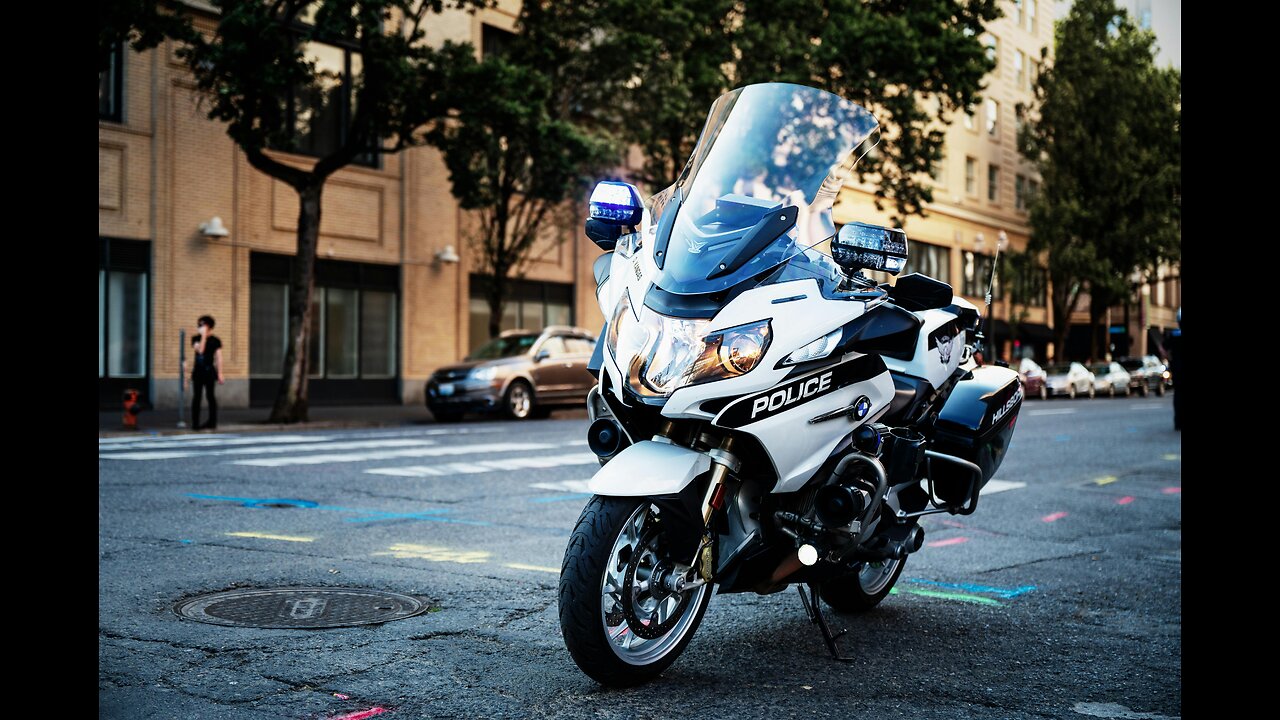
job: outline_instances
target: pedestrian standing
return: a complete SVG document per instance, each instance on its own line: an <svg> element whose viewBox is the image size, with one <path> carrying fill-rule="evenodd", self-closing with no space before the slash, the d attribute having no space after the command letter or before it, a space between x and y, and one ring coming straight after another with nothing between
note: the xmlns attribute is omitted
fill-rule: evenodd
<svg viewBox="0 0 1280 720"><path fill-rule="evenodd" d="M199 318L197 324L197 332L192 336L193 363L191 377L193 389L191 428L196 429L217 429L217 404L215 394L216 384L224 384L221 350L222 344L217 336L211 335L216 321L210 316L206 315ZM201 426L200 421L202 398L202 391L206 394L209 406L208 421Z"/></svg>

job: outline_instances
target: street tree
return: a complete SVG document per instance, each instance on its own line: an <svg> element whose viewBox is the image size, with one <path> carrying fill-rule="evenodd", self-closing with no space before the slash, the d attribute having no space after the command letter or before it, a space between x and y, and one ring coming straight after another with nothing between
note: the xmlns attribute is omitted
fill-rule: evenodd
<svg viewBox="0 0 1280 720"><path fill-rule="evenodd" d="M502 50L476 60L471 46L445 44L443 103L451 109L448 121L436 124L427 137L443 154L453 193L461 208L472 212L475 221L468 238L489 312L489 337L498 336L513 282L524 274L541 241L549 248L562 241L573 207L569 200L585 195L590 179L618 161L618 145L584 107L591 90L586 59L594 56L583 49L590 37L593 6L529 1L523 3L517 33L506 39Z"/></svg>
<svg viewBox="0 0 1280 720"><path fill-rule="evenodd" d="M424 143L424 126L441 115L440 92L448 58L424 42L427 25L446 8L474 8L487 4L484 0L215 0L217 26L211 33L193 32L187 15L180 29L165 24L164 32L181 42L177 55L192 73L211 119L226 123L227 133L244 153L251 166L291 187L299 197L296 256L290 285L288 335L280 388L270 416L271 422L294 423L308 418L308 347L323 192L327 180L342 167ZM316 53L326 46L353 54L349 71L327 67ZM302 151L300 140L309 140L314 161L282 156L278 151ZM154 17L141 11L139 36L153 40Z"/></svg>
<svg viewBox="0 0 1280 720"><path fill-rule="evenodd" d="M1077 0L1055 31L1055 57L1037 79L1034 106L1019 109L1027 121L1019 141L1022 152L1037 165L1042 178L1041 192L1030 204L1031 250L1047 252L1057 353L1061 359L1069 324L1082 292L1090 293L1091 357L1102 358L1098 328L1107 307L1132 290L1128 279L1133 273L1154 270L1160 263L1180 261L1180 73L1176 69L1155 67L1155 35L1138 27L1112 0Z"/></svg>
<svg viewBox="0 0 1280 720"><path fill-rule="evenodd" d="M608 4L608 32L620 37L610 46L630 48L630 54L614 53L607 68L616 73L618 64L629 63L626 83L615 97L624 114L626 139L642 148L647 161L641 178L659 188L672 182L691 153L708 109L717 96L736 87L759 82L792 82L821 88L868 107L882 124L883 142L855 168L860 178L875 182L877 206L892 205L897 222L921 212L932 197L928 174L942 156L944 126L954 114L977 103L984 78L993 66L979 39L985 24L1001 15L996 0L929 0L887 3L844 0L614 0Z"/></svg>

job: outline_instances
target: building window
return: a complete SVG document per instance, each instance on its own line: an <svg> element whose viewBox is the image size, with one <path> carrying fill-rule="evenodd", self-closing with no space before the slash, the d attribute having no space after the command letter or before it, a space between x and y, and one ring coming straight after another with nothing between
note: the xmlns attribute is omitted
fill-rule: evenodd
<svg viewBox="0 0 1280 720"><path fill-rule="evenodd" d="M988 200L996 203L999 199L999 167L993 164L988 164Z"/></svg>
<svg viewBox="0 0 1280 720"><path fill-rule="evenodd" d="M355 110L355 96L353 90L353 78L359 77L362 71L362 59L360 54L349 49L317 42L307 42L301 47L306 59L314 64L317 81L314 85L295 88L286 102L286 126L292 130L292 141L289 146L276 149L316 157L324 157L336 151L346 142ZM379 153L371 151L356 156L352 163L371 167L380 167Z"/></svg>
<svg viewBox="0 0 1280 720"><path fill-rule="evenodd" d="M972 104L964 109L963 122L965 129L975 133L977 125L975 119L976 110Z"/></svg>
<svg viewBox="0 0 1280 720"><path fill-rule="evenodd" d="M1030 262L1028 257L1027 262L1016 264L1021 266L1013 274L1012 300L1016 303L1032 307L1044 307L1046 303L1046 292L1047 284L1044 270Z"/></svg>
<svg viewBox="0 0 1280 720"><path fill-rule="evenodd" d="M308 355L309 377L338 380L395 378L397 374L397 330L399 267L321 260L317 264L317 283L312 300ZM250 334L250 376L261 378L277 378L281 376L288 340L288 302L292 257L254 253L251 259Z"/></svg>
<svg viewBox="0 0 1280 720"><path fill-rule="evenodd" d="M122 47L118 42L110 52L108 68L99 74L99 119L114 122L122 122L123 58Z"/></svg>
<svg viewBox="0 0 1280 720"><path fill-rule="evenodd" d="M991 279L991 273L993 260L992 256L966 251L962 251L962 294L979 299L984 299ZM993 301L1000 300L1002 296L998 277L993 288Z"/></svg>
<svg viewBox="0 0 1280 720"><path fill-rule="evenodd" d="M986 49L986 57L993 63L992 72L996 72L999 68L999 42L998 38L990 34L985 34L982 39L982 43Z"/></svg>
<svg viewBox="0 0 1280 720"><path fill-rule="evenodd" d="M1020 89L1028 89L1026 66L1026 55L1020 50L1015 53L1014 60L1014 65L1017 87Z"/></svg>
<svg viewBox="0 0 1280 720"><path fill-rule="evenodd" d="M1027 190L1027 178L1021 174L1017 174L1015 178L1015 208L1020 211L1025 211L1028 205L1026 196Z"/></svg>
<svg viewBox="0 0 1280 720"><path fill-rule="evenodd" d="M931 176L935 183L942 185L946 185L946 156L944 151L939 158L932 163L931 170Z"/></svg>
<svg viewBox="0 0 1280 720"><path fill-rule="evenodd" d="M145 242L99 238L99 378L143 378L147 376L148 350L148 326L149 244Z"/></svg>
<svg viewBox="0 0 1280 720"><path fill-rule="evenodd" d="M986 99L984 103L985 107L986 132L992 138L998 137L999 103L991 99Z"/></svg>
<svg viewBox="0 0 1280 720"><path fill-rule="evenodd" d="M976 160L971 157L966 157L965 164L965 190L968 195L976 195Z"/></svg>
<svg viewBox="0 0 1280 720"><path fill-rule="evenodd" d="M948 247L928 244L920 242L912 242L905 271L903 274L917 272L943 282L949 282L950 258Z"/></svg>
<svg viewBox="0 0 1280 720"><path fill-rule="evenodd" d="M508 53L510 45L515 34L506 30L487 24L482 24L482 59L505 57Z"/></svg>
<svg viewBox="0 0 1280 720"><path fill-rule="evenodd" d="M570 325L574 324L573 309L574 286L570 284L516 280L511 280L509 295L506 301L500 325L502 331L514 329L537 331L551 325ZM474 350L489 341L489 306L484 294L486 276L475 274L470 276L470 317L469 350Z"/></svg>
<svg viewBox="0 0 1280 720"><path fill-rule="evenodd" d="M1038 196L1040 190L1040 186L1039 182L1033 179L1028 179L1027 184L1027 202L1028 206L1034 202Z"/></svg>
<svg viewBox="0 0 1280 720"><path fill-rule="evenodd" d="M1020 27L1025 23L1026 12L1024 6L1024 0L1014 0L1017 22Z"/></svg>
<svg viewBox="0 0 1280 720"><path fill-rule="evenodd" d="M1036 34L1037 30L1037 0L1025 0L1026 6L1027 29L1031 34Z"/></svg>

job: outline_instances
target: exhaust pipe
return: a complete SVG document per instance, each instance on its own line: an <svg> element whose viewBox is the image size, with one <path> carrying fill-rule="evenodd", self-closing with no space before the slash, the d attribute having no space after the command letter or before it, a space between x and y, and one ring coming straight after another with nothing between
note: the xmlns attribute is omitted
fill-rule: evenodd
<svg viewBox="0 0 1280 720"><path fill-rule="evenodd" d="M623 430L614 420L606 418L599 418L589 426L588 435L588 444L591 451L597 455L603 464L615 456L630 444Z"/></svg>

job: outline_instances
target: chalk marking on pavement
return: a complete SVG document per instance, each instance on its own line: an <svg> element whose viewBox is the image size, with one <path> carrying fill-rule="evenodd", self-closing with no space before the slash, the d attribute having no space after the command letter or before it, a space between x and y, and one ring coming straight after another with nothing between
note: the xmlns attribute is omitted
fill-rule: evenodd
<svg viewBox="0 0 1280 720"><path fill-rule="evenodd" d="M1060 511L1045 516L1040 519L1045 523L1054 522L1067 516L1069 513Z"/></svg>
<svg viewBox="0 0 1280 720"><path fill-rule="evenodd" d="M402 559L422 559L435 562L450 562L462 564L486 563L492 555L489 551L462 551L439 546L430 546L406 543L399 543L389 547L387 551L373 552L373 556L390 556Z"/></svg>
<svg viewBox="0 0 1280 720"><path fill-rule="evenodd" d="M310 537L281 535L255 532L227 532L227 536L294 542L302 542L306 543L313 542L315 538Z"/></svg>
<svg viewBox="0 0 1280 720"><path fill-rule="evenodd" d="M379 706L375 706L368 709L330 718L329 720L365 720L384 713L386 709Z"/></svg>
<svg viewBox="0 0 1280 720"><path fill-rule="evenodd" d="M526 469L541 469L566 466L598 463L597 455L591 454L575 453L562 455L507 458L469 462L459 462L430 466L425 465L387 468L374 468L365 470L366 473L402 477L429 477L485 473Z"/></svg>
<svg viewBox="0 0 1280 720"><path fill-rule="evenodd" d="M1162 489L1162 494L1180 494L1181 490L1180 486L1176 487L1167 487Z"/></svg>
<svg viewBox="0 0 1280 720"><path fill-rule="evenodd" d="M425 510L413 513L395 513L376 510L324 505L305 500L282 498L251 498L185 493L190 498L239 503L242 507L258 509L275 505L284 505L304 509L312 509L361 515L360 517L346 518L345 522L374 522L388 520L420 520L477 526L491 526L488 522L445 517L439 516L453 511L446 508Z"/></svg>
<svg viewBox="0 0 1280 720"><path fill-rule="evenodd" d="M1115 476L1104 476L1094 480L1093 483L1099 486L1104 486L1118 481L1119 478Z"/></svg>
<svg viewBox="0 0 1280 720"><path fill-rule="evenodd" d="M997 479L992 479L982 489L980 495L988 495L1026 487L1026 482L1005 481Z"/></svg>
<svg viewBox="0 0 1280 720"><path fill-rule="evenodd" d="M300 445L296 444L259 446L187 451L181 450L159 450L104 454L100 454L100 459L119 460L161 460L196 457L207 457L237 455L254 455L284 453L294 453L320 449L325 451L382 448L420 448L426 446L436 447L436 442L431 440L401 439L386 439L382 440L366 440Z"/></svg>
<svg viewBox="0 0 1280 720"><path fill-rule="evenodd" d="M163 438L168 441L176 442L189 441L201 441L219 438L235 438L241 436L233 434L209 434L201 433L195 434L168 436L149 436L127 437L99 438L99 445L125 445L143 442L153 442Z"/></svg>
<svg viewBox="0 0 1280 720"><path fill-rule="evenodd" d="M957 590L962 590L972 593L978 593L995 595L1004 599L1012 599L1037 589L1037 586L1022 586L1015 588L1006 588L965 583L952 583L916 578L907 578L906 582L913 584L919 584Z"/></svg>
<svg viewBox="0 0 1280 720"><path fill-rule="evenodd" d="M927 543L927 547L945 547L965 543L969 541L969 538L961 536L963 537L956 537Z"/></svg>
<svg viewBox="0 0 1280 720"><path fill-rule="evenodd" d="M1078 411L1075 409L1046 409L1042 410L1030 410L1026 413L1031 416L1043 416L1054 415L1073 414Z"/></svg>
<svg viewBox="0 0 1280 720"><path fill-rule="evenodd" d="M1003 607L1004 604L996 600L979 596L957 593L952 593L918 589L904 589L900 592L904 592L915 595L934 598L945 599L992 606ZM900 594L899 589L895 587L890 590L890 594Z"/></svg>
<svg viewBox="0 0 1280 720"><path fill-rule="evenodd" d="M1119 498L1116 502L1116 504L1121 505L1126 505L1132 503L1136 498L1132 496L1126 496Z"/></svg>
<svg viewBox="0 0 1280 720"><path fill-rule="evenodd" d="M589 480L564 480L566 481L545 482L533 483L528 486L532 488L553 491L584 493L588 492L588 488Z"/></svg>
<svg viewBox="0 0 1280 720"><path fill-rule="evenodd" d="M505 563L503 567L520 570L538 571L559 574L561 569L557 568L520 563Z"/></svg>
<svg viewBox="0 0 1280 720"><path fill-rule="evenodd" d="M1119 704L1110 703L1077 702L1072 709L1078 714L1109 720L1180 720L1181 716L1169 716L1152 713L1133 711Z"/></svg>
<svg viewBox="0 0 1280 720"><path fill-rule="evenodd" d="M234 461L232 464L263 467L280 467L296 465L307 465L361 462L402 458L434 457L438 456L492 453L550 449L555 445L543 443L484 443L468 445L423 447L355 453L341 453L275 458L266 458Z"/></svg>
<svg viewBox="0 0 1280 720"><path fill-rule="evenodd" d="M1180 454L1175 454L1169 453L1171 454L1164 454L1163 459L1167 461L1176 461L1180 459Z"/></svg>

